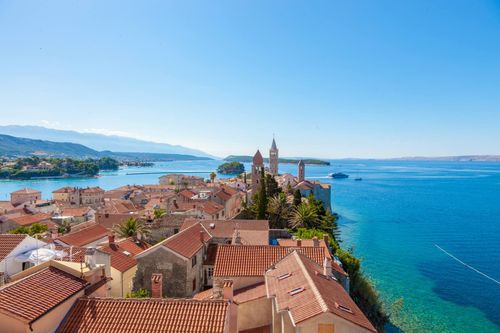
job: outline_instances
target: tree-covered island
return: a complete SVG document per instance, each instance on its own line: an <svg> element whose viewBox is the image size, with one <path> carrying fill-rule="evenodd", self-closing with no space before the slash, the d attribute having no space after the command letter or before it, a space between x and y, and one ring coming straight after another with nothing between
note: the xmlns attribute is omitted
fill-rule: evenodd
<svg viewBox="0 0 500 333"><path fill-rule="evenodd" d="M85 177L94 177L102 170L117 170L119 167L119 161L108 157L104 157L99 159L86 159L82 160L67 158L41 158L33 156L10 160L8 159L0 160L0 179L22 179L45 178Z"/></svg>
<svg viewBox="0 0 500 333"><path fill-rule="evenodd" d="M222 174L226 174L237 175L242 174L245 170L244 166L242 163L235 161L231 162L227 162L222 164L218 166L217 171L218 173Z"/></svg>

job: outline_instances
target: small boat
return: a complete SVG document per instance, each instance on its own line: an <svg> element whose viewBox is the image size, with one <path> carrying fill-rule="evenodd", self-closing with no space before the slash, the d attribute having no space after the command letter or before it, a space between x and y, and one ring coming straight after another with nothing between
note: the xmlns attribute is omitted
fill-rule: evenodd
<svg viewBox="0 0 500 333"><path fill-rule="evenodd" d="M362 178L360 177L356 178L355 177L355 181L362 181Z"/></svg>
<svg viewBox="0 0 500 333"><path fill-rule="evenodd" d="M337 179L344 179L349 177L348 175L340 172L336 173L331 173L327 176L330 178Z"/></svg>

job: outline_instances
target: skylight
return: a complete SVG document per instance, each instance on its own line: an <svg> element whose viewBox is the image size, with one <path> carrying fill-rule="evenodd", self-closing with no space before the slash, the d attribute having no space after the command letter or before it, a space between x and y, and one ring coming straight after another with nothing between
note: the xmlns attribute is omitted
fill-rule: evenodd
<svg viewBox="0 0 500 333"><path fill-rule="evenodd" d="M278 280L283 280L291 276L291 275L290 273L286 273L284 274L283 274L279 276L278 275Z"/></svg>
<svg viewBox="0 0 500 333"><path fill-rule="evenodd" d="M353 313L353 311L349 307L336 303L337 308L346 312Z"/></svg>
<svg viewBox="0 0 500 333"><path fill-rule="evenodd" d="M304 288L300 287L296 288L295 288L290 291L289 294L292 296L302 292L303 290L304 292Z"/></svg>
<svg viewBox="0 0 500 333"><path fill-rule="evenodd" d="M131 253L127 251L123 251L123 255L124 254L127 256L131 256Z"/></svg>

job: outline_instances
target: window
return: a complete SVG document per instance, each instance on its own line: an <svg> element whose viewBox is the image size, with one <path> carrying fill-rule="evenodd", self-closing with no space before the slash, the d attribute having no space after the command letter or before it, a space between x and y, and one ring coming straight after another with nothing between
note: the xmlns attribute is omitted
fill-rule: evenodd
<svg viewBox="0 0 500 333"><path fill-rule="evenodd" d="M178 228L174 228L174 234L176 234L180 231L179 230Z"/></svg>
<svg viewBox="0 0 500 333"><path fill-rule="evenodd" d="M286 273L284 274L283 274L279 276L278 275L278 280L283 280L291 276L291 275L290 273Z"/></svg>
<svg viewBox="0 0 500 333"><path fill-rule="evenodd" d="M207 271L208 273L208 278L211 279L212 279L213 275L214 268L212 267L208 267Z"/></svg>
<svg viewBox="0 0 500 333"><path fill-rule="evenodd" d="M301 293L303 290L304 292L304 288L300 287L292 289L289 293L291 296Z"/></svg>
<svg viewBox="0 0 500 333"><path fill-rule="evenodd" d="M335 333L334 324L318 324L318 333Z"/></svg>
<svg viewBox="0 0 500 333"><path fill-rule="evenodd" d="M196 289L196 278L194 278L192 282L192 290L195 291Z"/></svg>
<svg viewBox="0 0 500 333"><path fill-rule="evenodd" d="M337 308L346 312L353 313L351 309L352 308L347 307L347 306L336 303L336 306Z"/></svg>
<svg viewBox="0 0 500 333"><path fill-rule="evenodd" d="M197 256L195 256L197 255L193 256L192 261L192 267L194 267L197 263Z"/></svg>

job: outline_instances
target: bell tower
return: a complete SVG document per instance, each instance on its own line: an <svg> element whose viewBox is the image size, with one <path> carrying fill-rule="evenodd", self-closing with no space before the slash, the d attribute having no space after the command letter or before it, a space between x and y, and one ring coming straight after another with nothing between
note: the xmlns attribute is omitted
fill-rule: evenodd
<svg viewBox="0 0 500 333"><path fill-rule="evenodd" d="M305 165L302 159L298 163L298 181L299 183L305 180Z"/></svg>
<svg viewBox="0 0 500 333"><path fill-rule="evenodd" d="M272 145L269 152L269 169L270 173L274 176L277 176L278 174L279 155L279 151L276 145L276 143L274 137L273 138Z"/></svg>
<svg viewBox="0 0 500 333"><path fill-rule="evenodd" d="M258 149L254 156L252 162L252 192L255 193L259 190L260 186L260 183L261 171L264 167L264 163L263 158L259 150Z"/></svg>

